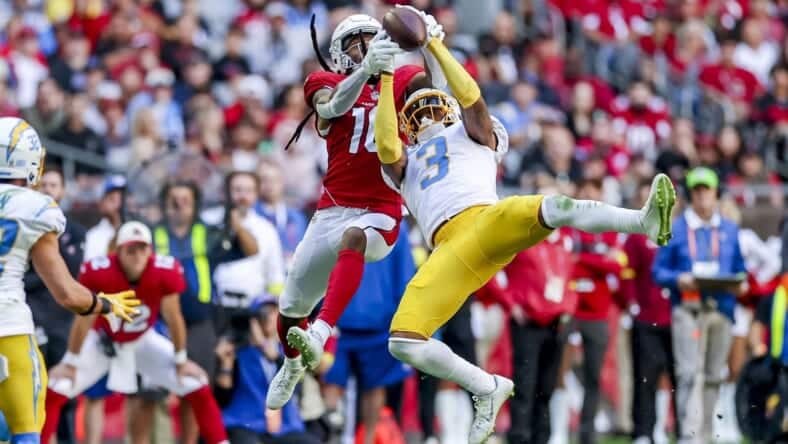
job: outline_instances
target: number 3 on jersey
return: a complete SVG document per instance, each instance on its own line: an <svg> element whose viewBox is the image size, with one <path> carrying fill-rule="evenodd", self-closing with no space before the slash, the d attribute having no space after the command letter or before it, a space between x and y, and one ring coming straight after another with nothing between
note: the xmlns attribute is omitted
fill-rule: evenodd
<svg viewBox="0 0 788 444"><path fill-rule="evenodd" d="M362 107L352 108L352 115L354 119L354 127L349 149L352 155L358 153L362 141L361 139L362 135L366 130L366 136L363 142L364 149L373 153L377 151L374 142L374 129L373 124L377 107L371 108L368 113L366 108Z"/></svg>
<svg viewBox="0 0 788 444"><path fill-rule="evenodd" d="M420 183L422 190L439 181L445 177L449 170L449 161L445 137L438 137L430 140L418 149L416 156L419 160L424 159L428 168L426 177Z"/></svg>

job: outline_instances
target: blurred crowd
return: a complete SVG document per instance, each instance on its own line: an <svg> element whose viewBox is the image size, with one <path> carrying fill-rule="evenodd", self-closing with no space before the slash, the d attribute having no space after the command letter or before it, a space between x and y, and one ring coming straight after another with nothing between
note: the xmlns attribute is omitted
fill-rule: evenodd
<svg viewBox="0 0 788 444"><path fill-rule="evenodd" d="M399 241L407 253L374 265L340 328L337 345L317 374L307 380L293 407L248 419L233 408L233 396L244 390L262 390L238 373L241 357L261 353L260 381L269 381L282 357L276 342L275 305L289 262L319 195L326 157L325 144L310 121L287 151L283 148L309 110L301 90L304 76L321 68L310 43L310 21L314 18L318 47L327 55L329 33L342 18L359 11L379 18L395 3L408 3L432 13L443 26L447 45L479 83L488 104L509 132L511 147L499 169L500 193L559 193L639 208L655 172L666 172L683 192L672 245L659 251L644 238L562 231L517 259L466 306L441 334L464 357L513 379L522 388L498 428L510 443L569 443L569 430L578 430L582 443L597 443L596 431L625 433L642 442L666 442L667 436L716 436L719 441L740 442L732 404L734 384L748 356L766 354L762 332L770 328L770 308L758 309L760 299L770 301L783 269L780 252L788 231L781 231L788 169L788 2L781 0L413 0L0 0L0 116L22 116L47 140L55 197L91 230L62 238L61 245L73 265L111 252L114 232L125 219L141 219L152 226L156 252L173 255L184 264L189 289L180 297L189 333L189 355L210 374L228 428L248 429L265 442L307 442L354 435L353 423L362 425L358 442L398 442L417 433L427 442L460 443L472 410L469 397L452 386L392 366L365 371L364 361L390 362L375 354L400 294L391 290L407 280L428 252L415 230ZM62 356L70 318L47 315L36 320L54 352L45 354L51 366ZM87 442L101 442L104 391L98 388L85 404ZM696 282L704 275L733 276L748 272L747 285L710 290ZM196 442L195 426L186 411L181 421L183 441ZM156 424L153 441L173 439L165 414ZM60 441L74 442L73 421L61 421ZM420 55L403 55L401 63L421 63Z"/></svg>

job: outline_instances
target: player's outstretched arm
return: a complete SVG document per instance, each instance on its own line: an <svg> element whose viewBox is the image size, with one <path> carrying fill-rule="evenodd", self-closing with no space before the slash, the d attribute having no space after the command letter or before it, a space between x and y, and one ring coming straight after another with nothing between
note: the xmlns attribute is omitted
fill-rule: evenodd
<svg viewBox="0 0 788 444"><path fill-rule="evenodd" d="M392 72L382 72L381 79L380 95L374 125L375 142L378 156L383 166L384 171L398 186L402 178L407 159L403 154L402 143L399 137L398 122L395 104L393 86L394 81Z"/></svg>
<svg viewBox="0 0 788 444"><path fill-rule="evenodd" d="M137 314L134 308L141 303L135 298L133 291L111 294L95 294L75 280L74 280L60 254L57 235L53 232L49 232L40 237L31 249L31 257L34 268L58 303L73 312L85 316L95 314L115 314L131 322L131 316Z"/></svg>
<svg viewBox="0 0 788 444"><path fill-rule="evenodd" d="M320 119L329 120L345 115L356 102L369 78L379 73L382 66L392 61L394 56L402 51L397 44L388 39L386 33L381 31L371 40L364 58L361 63L361 67L346 77L332 90L326 88L315 93L312 100L315 109Z"/></svg>
<svg viewBox="0 0 788 444"><path fill-rule="evenodd" d="M473 140L494 150L496 149L496 138L493 131L493 124L489 112L478 85L472 77L454 57L440 39L432 38L427 44L427 48L439 63L453 96L458 100L463 112L463 120L467 133Z"/></svg>

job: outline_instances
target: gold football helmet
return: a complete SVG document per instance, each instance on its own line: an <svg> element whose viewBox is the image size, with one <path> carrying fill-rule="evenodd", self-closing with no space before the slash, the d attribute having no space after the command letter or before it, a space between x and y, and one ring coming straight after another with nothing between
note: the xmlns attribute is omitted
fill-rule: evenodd
<svg viewBox="0 0 788 444"><path fill-rule="evenodd" d="M412 144L417 144L419 135L432 125L440 123L447 127L461 120L461 114L458 103L455 99L441 90L430 88L422 88L412 93L406 100L405 104L399 114L400 128Z"/></svg>

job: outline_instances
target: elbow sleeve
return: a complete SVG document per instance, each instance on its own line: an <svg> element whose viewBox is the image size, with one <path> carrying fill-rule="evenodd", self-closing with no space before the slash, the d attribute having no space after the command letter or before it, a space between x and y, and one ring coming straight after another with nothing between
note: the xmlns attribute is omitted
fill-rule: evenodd
<svg viewBox="0 0 788 444"><path fill-rule="evenodd" d="M394 101L393 88L393 76L389 74L381 74L381 91L376 115L374 124L375 142L377 147L378 157L383 164L393 164L400 160L402 153L402 143L399 138L398 123Z"/></svg>

